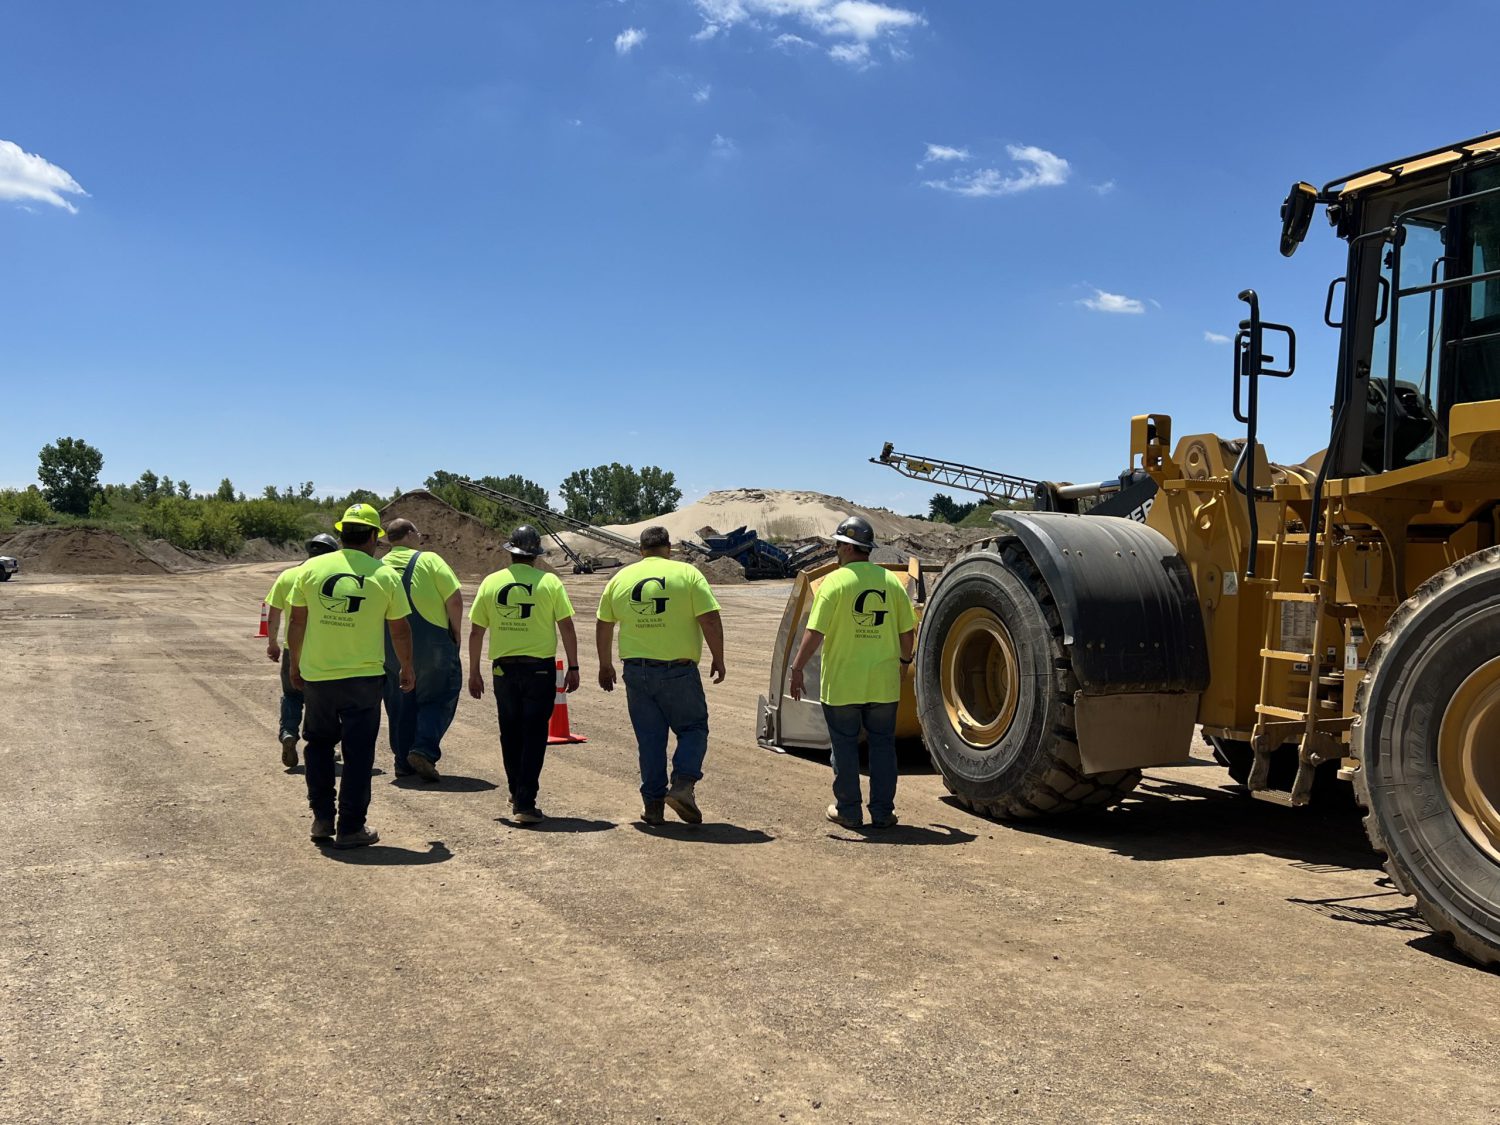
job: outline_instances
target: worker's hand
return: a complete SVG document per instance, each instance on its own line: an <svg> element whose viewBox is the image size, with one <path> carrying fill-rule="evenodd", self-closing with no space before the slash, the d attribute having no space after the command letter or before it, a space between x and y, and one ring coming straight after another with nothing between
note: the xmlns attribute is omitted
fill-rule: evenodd
<svg viewBox="0 0 1500 1125"><path fill-rule="evenodd" d="M399 679L399 687L402 692L410 692L414 690L415 686L415 678L414 669L409 665L404 665L401 669Z"/></svg>
<svg viewBox="0 0 1500 1125"><path fill-rule="evenodd" d="M726 670L724 660L720 657L715 657L711 660L710 675L713 683L717 684L723 682L726 674Z"/></svg>
<svg viewBox="0 0 1500 1125"><path fill-rule="evenodd" d="M794 701L802 699L804 692L804 674L802 669L793 668L790 672L789 683L789 693Z"/></svg>
<svg viewBox="0 0 1500 1125"><path fill-rule="evenodd" d="M270 661L275 662L279 662L281 653L281 649L275 638L270 638L266 648L267 655Z"/></svg>
<svg viewBox="0 0 1500 1125"><path fill-rule="evenodd" d="M580 672L576 669L570 669L565 673L564 682L564 691L567 693L572 693L579 689L580 683Z"/></svg>
<svg viewBox="0 0 1500 1125"><path fill-rule="evenodd" d="M482 699L484 692L484 686L482 677L477 669L471 671L468 681L468 691L472 698L477 699Z"/></svg>
<svg viewBox="0 0 1500 1125"><path fill-rule="evenodd" d="M601 689L607 692L613 691L616 680L616 674L613 665L608 663L601 663L598 675L598 681Z"/></svg>
<svg viewBox="0 0 1500 1125"><path fill-rule="evenodd" d="M289 681L294 689L300 691L304 689L305 683L300 673L300 669L297 663L294 662L289 669Z"/></svg>

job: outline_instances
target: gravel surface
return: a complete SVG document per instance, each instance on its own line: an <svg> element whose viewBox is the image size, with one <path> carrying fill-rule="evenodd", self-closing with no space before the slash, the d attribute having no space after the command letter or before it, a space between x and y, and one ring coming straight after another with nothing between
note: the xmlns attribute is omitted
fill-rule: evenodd
<svg viewBox="0 0 1500 1125"><path fill-rule="evenodd" d="M722 588L731 678L709 689L713 730L700 829L642 827L624 694L598 691L590 629L583 633L584 688L571 700L572 725L591 741L551 752L540 803L555 818L539 831L507 823L492 701L462 700L436 785L377 776L371 816L382 844L344 854L311 847L301 771L283 771L275 738L277 678L253 632L275 564L189 574L90 578L22 576L0 589L0 828L7 858L0 915L0 1121L593 1121L1375 1121L1500 1119L1500 978L1450 958L1385 882L1353 817L1311 815L1240 799L1211 763L1155 771L1125 807L1090 823L1015 830L946 804L940 779L913 761L900 782L901 829L867 836L827 824L827 764L757 749L752 725L787 584ZM590 617L606 575L566 579L579 613Z"/></svg>

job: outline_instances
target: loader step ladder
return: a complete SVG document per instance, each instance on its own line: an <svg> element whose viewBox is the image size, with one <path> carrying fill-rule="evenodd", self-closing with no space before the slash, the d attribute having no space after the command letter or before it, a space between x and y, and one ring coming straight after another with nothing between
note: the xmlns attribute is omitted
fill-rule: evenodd
<svg viewBox="0 0 1500 1125"><path fill-rule="evenodd" d="M1280 505L1269 578L1246 580L1267 589L1261 658L1261 679L1251 746L1255 756L1246 786L1254 797L1293 807L1305 806L1310 800L1317 768L1322 762L1342 757L1341 735L1353 721L1342 714L1343 672L1328 659L1329 621L1346 608L1333 602L1332 544L1336 501L1326 505L1321 533L1309 530L1321 538L1317 576L1300 578L1303 589L1289 589L1280 576L1290 520L1296 513L1287 501ZM1298 767L1290 791L1272 789L1269 784L1273 753L1289 741L1298 746ZM1287 700L1276 696L1277 666L1289 666L1294 676L1306 672L1308 688L1300 706L1287 706ZM1312 616L1310 624L1291 646L1283 634L1294 607Z"/></svg>

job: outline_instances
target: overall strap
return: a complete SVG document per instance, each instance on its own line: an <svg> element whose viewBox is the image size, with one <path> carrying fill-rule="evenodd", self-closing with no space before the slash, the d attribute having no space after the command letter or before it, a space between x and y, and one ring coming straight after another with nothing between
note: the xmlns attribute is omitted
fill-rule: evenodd
<svg viewBox="0 0 1500 1125"><path fill-rule="evenodd" d="M420 550L414 551L405 568L402 575L402 583L409 602L412 596L411 587L412 579L415 565L418 559L423 552Z"/></svg>

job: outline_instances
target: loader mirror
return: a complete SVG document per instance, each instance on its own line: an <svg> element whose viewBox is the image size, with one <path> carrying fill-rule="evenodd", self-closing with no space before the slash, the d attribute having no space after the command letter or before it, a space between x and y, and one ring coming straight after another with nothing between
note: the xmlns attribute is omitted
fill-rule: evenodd
<svg viewBox="0 0 1500 1125"><path fill-rule="evenodd" d="M1293 185L1281 207L1282 229L1280 240L1280 253L1289 258L1305 238L1317 200L1317 190L1309 183L1299 182Z"/></svg>

